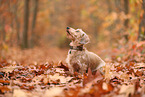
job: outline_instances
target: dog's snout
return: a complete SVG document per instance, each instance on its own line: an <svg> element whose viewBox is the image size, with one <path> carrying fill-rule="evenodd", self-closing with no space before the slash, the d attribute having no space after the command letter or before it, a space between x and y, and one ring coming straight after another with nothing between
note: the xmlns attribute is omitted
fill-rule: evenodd
<svg viewBox="0 0 145 97"><path fill-rule="evenodd" d="M67 33L70 34L69 29L71 28L69 27L65 28L67 29Z"/></svg>
<svg viewBox="0 0 145 97"><path fill-rule="evenodd" d="M70 29L70 27L67 27L67 29Z"/></svg>

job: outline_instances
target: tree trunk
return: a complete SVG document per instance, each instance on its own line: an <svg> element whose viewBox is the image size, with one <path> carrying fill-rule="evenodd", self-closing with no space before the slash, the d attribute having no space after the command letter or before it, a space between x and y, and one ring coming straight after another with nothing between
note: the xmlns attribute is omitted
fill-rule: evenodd
<svg viewBox="0 0 145 97"><path fill-rule="evenodd" d="M141 0L144 2L142 2L142 6L144 13L143 12L143 17L139 25L139 31L138 40L140 40L144 41L145 39L145 0Z"/></svg>
<svg viewBox="0 0 145 97"><path fill-rule="evenodd" d="M124 12L126 16L129 14L129 0L124 0ZM124 20L124 29L125 31L128 27L129 19L128 18ZM125 39L127 43L128 41L128 34L126 33L125 32L123 36Z"/></svg>
<svg viewBox="0 0 145 97"><path fill-rule="evenodd" d="M124 0L124 9L125 15L128 15L129 11L129 0ZM124 25L127 29L128 25L129 19L125 19L124 24Z"/></svg>
<svg viewBox="0 0 145 97"><path fill-rule="evenodd" d="M15 18L16 26L17 38L17 45L20 45L21 41L20 43L20 23L18 19L17 13L18 5L18 0L17 0L15 5L14 8L14 13L15 17L13 18Z"/></svg>
<svg viewBox="0 0 145 97"><path fill-rule="evenodd" d="M29 19L29 0L25 0L24 3L24 22L23 31L23 35L22 48L28 48L28 33Z"/></svg>
<svg viewBox="0 0 145 97"><path fill-rule="evenodd" d="M117 9L117 13L118 12L122 11L121 2L121 0L115 0L115 5Z"/></svg>
<svg viewBox="0 0 145 97"><path fill-rule="evenodd" d="M2 38L3 40L1 41L5 42L6 36L5 27L4 29L5 25L5 20L3 18L2 22L2 26L1 24L2 28Z"/></svg>
<svg viewBox="0 0 145 97"><path fill-rule="evenodd" d="M3 42L5 42L6 33L4 28L5 26L5 20L2 16L2 12L0 12L0 43ZM2 5L2 1L0 1L0 7Z"/></svg>
<svg viewBox="0 0 145 97"><path fill-rule="evenodd" d="M33 17L32 23L31 34L32 32L31 37L31 47L35 46L34 45L35 37L36 35L34 30L35 28L37 16L38 8L38 0L34 0L34 4Z"/></svg>
<svg viewBox="0 0 145 97"><path fill-rule="evenodd" d="M106 0L108 8L109 13L113 12L112 11L112 7L111 0Z"/></svg>

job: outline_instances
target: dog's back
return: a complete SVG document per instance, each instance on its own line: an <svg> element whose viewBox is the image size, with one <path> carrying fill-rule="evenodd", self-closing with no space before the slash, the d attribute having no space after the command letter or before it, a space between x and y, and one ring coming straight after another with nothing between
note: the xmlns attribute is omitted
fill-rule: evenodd
<svg viewBox="0 0 145 97"><path fill-rule="evenodd" d="M99 56L92 52L86 51L86 52L88 56L89 66L93 72L94 71L95 71L100 68L106 65L105 64L105 63Z"/></svg>

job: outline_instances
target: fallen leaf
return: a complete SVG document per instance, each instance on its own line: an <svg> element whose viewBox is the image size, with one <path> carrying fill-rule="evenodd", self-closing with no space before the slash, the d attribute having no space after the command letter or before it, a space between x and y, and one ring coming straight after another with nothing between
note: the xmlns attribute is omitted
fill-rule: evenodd
<svg viewBox="0 0 145 97"><path fill-rule="evenodd" d="M110 72L111 66L110 65L112 64L106 64L105 67L105 79L110 80L111 78L112 72Z"/></svg>
<svg viewBox="0 0 145 97"><path fill-rule="evenodd" d="M60 77L59 73L56 73L53 75L49 75L48 77L51 83L51 81L61 80L60 81L60 83L68 83L68 81L69 81L73 78L71 77L67 76L69 77L61 76Z"/></svg>
<svg viewBox="0 0 145 97"><path fill-rule="evenodd" d="M20 89L14 89L13 97L27 97L27 95L25 91Z"/></svg>
<svg viewBox="0 0 145 97"><path fill-rule="evenodd" d="M58 63L61 65L57 67L62 68L66 71L69 71L69 68L62 63L63 62Z"/></svg>
<svg viewBox="0 0 145 97"><path fill-rule="evenodd" d="M135 91L135 85L122 85L120 90L119 93L120 94L125 94L126 96L124 97L129 97L130 93L132 95L134 95Z"/></svg>
<svg viewBox="0 0 145 97"><path fill-rule="evenodd" d="M7 72L5 73L10 73L15 69L22 68L22 66L7 66L9 67L4 67L0 69L0 71Z"/></svg>
<svg viewBox="0 0 145 97"><path fill-rule="evenodd" d="M6 86L0 86L0 95L2 92L2 94L6 92L4 91L10 91L10 89Z"/></svg>
<svg viewBox="0 0 145 97"><path fill-rule="evenodd" d="M60 87L55 87L51 88L45 91L45 92L43 96L44 97L56 97L56 96L60 97L64 97L64 91L63 93L64 88Z"/></svg>

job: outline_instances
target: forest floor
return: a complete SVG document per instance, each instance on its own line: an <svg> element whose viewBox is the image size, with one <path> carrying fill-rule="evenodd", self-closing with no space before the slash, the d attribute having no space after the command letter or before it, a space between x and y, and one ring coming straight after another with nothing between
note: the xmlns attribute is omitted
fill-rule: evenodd
<svg viewBox="0 0 145 97"><path fill-rule="evenodd" d="M5 52L5 58L8 59L15 61L18 63L23 63L23 65L26 64L37 63L35 62L39 63L50 62L54 62L58 63L61 60L65 60L65 59L67 55L67 51L66 49L62 49L55 47L51 48L53 47L37 47L30 49L21 50L21 49L17 47L12 47L14 48L10 48L6 51Z"/></svg>
<svg viewBox="0 0 145 97"><path fill-rule="evenodd" d="M95 75L90 72L90 68L86 74L82 75L76 72L73 75L69 73L68 68L65 62L65 57L66 59L68 49L48 48L37 48L25 50L21 50L17 48L12 48L8 50L4 58L0 58L0 97L57 97L101 97L145 97L145 42L135 42L133 43L129 43L119 48L116 48L109 50L100 51L94 52L101 56L105 55L104 59L106 62L106 66L102 68L104 68L105 74L102 75L98 70Z"/></svg>

